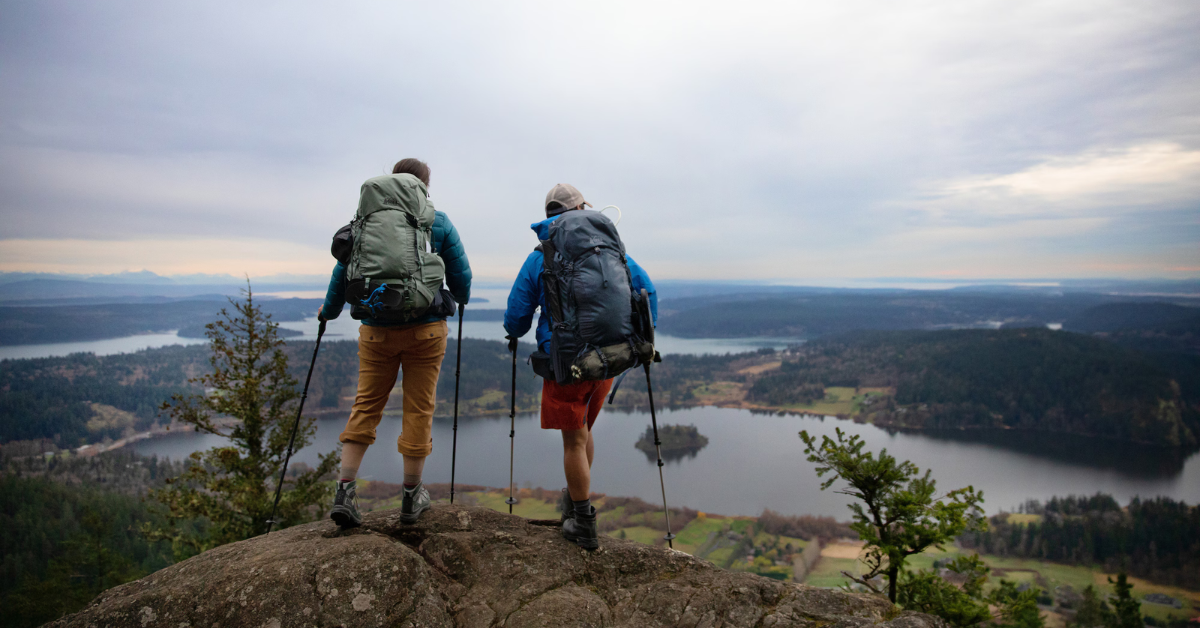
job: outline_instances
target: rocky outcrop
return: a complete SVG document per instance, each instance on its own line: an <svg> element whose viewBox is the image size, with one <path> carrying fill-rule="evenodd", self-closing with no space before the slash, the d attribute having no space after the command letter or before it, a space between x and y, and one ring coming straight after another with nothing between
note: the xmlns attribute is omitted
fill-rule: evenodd
<svg viewBox="0 0 1200 628"><path fill-rule="evenodd" d="M617 626L866 628L944 628L942 621L927 615L897 611L889 602L875 597L783 583L750 574L727 571L683 553L604 536L599 551L586 552L562 540L556 522L538 522L479 508L439 506L424 514L417 525L401 525L398 510L370 513L361 528L342 533L330 522L307 524L218 548L138 580L104 592L84 610L50 625L68 627L205 627L377 626L483 628Z"/></svg>

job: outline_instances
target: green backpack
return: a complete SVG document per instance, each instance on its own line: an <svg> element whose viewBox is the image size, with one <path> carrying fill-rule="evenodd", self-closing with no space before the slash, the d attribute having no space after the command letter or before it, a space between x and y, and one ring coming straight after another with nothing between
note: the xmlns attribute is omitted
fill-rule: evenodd
<svg viewBox="0 0 1200 628"><path fill-rule="evenodd" d="M352 247L346 269L346 298L353 318L399 323L410 322L432 313L442 315L447 306L453 312L453 302L448 303L441 289L445 274L445 264L439 256L430 250L435 210L424 183L412 174L390 174L369 179L362 185L358 209L351 225Z"/></svg>

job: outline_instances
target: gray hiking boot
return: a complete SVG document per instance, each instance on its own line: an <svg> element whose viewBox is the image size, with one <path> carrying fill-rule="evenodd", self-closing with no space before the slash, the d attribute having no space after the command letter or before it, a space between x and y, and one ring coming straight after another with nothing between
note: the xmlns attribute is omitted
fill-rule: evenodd
<svg viewBox="0 0 1200 628"><path fill-rule="evenodd" d="M563 521L562 528L562 534L565 539L575 543L580 547L586 550L596 550L599 546L597 521L595 507L590 507L590 516L586 517L580 515L576 515Z"/></svg>
<svg viewBox="0 0 1200 628"><path fill-rule="evenodd" d="M361 525L362 519L358 506L356 492L356 481L346 482L337 481L334 501L329 517L343 529L348 529Z"/></svg>
<svg viewBox="0 0 1200 628"><path fill-rule="evenodd" d="M431 504L430 496L428 490L424 487L423 482L412 489L404 488L401 509L401 522L407 524L411 524L416 522L420 514L429 508Z"/></svg>
<svg viewBox="0 0 1200 628"><path fill-rule="evenodd" d="M564 488L561 493L560 499L558 502L558 507L561 512L560 524L566 520L574 517L574 507L568 489Z"/></svg>

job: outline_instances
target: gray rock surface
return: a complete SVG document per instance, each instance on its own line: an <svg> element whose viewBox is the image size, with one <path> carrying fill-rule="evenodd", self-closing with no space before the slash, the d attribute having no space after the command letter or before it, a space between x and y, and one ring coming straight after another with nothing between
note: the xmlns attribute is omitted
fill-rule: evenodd
<svg viewBox="0 0 1200 628"><path fill-rule="evenodd" d="M307 524L218 548L141 579L106 591L83 610L49 625L66 627L203 628L233 627L372 626L483 628L618 626L713 628L717 627L896 628L946 628L938 618L899 610L881 598L784 583L749 574L723 570L686 554L602 536L600 550L588 553L562 540L556 522L537 522L480 508L437 506L423 515L417 525L401 525L398 509L367 514L363 527L343 533L330 522Z"/></svg>

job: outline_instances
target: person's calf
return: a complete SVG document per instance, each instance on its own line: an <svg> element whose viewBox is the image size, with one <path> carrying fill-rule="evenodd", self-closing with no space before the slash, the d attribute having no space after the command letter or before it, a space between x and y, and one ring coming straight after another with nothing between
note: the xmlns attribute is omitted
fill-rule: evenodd
<svg viewBox="0 0 1200 628"><path fill-rule="evenodd" d="M355 480L366 451L369 445L355 442L344 442L342 445L341 460L341 466L339 479L344 482L350 482Z"/></svg>
<svg viewBox="0 0 1200 628"><path fill-rule="evenodd" d="M586 429L579 430L563 430L564 456L564 471L570 495L572 500L587 500L590 490L590 466L587 459L586 449L588 434Z"/></svg>
<svg viewBox="0 0 1200 628"><path fill-rule="evenodd" d="M426 457L411 456L406 454L403 457L403 481L405 488L412 489L421 483Z"/></svg>

